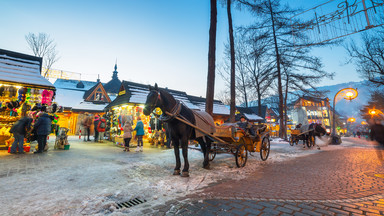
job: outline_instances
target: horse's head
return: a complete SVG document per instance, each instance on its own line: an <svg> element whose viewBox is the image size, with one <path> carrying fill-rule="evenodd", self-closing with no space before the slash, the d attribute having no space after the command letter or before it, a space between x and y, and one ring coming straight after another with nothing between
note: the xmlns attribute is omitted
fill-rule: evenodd
<svg viewBox="0 0 384 216"><path fill-rule="evenodd" d="M325 135L326 133L326 129L320 124L316 124L315 123L314 128L315 133L320 135L321 136Z"/></svg>
<svg viewBox="0 0 384 216"><path fill-rule="evenodd" d="M149 93L147 96L147 97L144 109L143 111L144 115L148 115L147 116L151 114L155 108L160 106L160 101L161 99L159 90L157 85L156 83L154 87L150 86L149 87L150 92Z"/></svg>

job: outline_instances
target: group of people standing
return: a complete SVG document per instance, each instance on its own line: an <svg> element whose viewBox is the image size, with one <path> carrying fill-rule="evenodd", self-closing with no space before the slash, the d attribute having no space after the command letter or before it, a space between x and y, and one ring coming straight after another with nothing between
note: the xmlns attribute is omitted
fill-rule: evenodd
<svg viewBox="0 0 384 216"><path fill-rule="evenodd" d="M125 122L123 127L124 135L123 133L124 145L124 151L129 152L130 142L132 138L133 134L133 131L136 131L137 147L135 151L138 152L140 151L141 153L143 150L143 136L145 135L144 126L143 122L142 122L140 117L137 117L137 122L135 128L132 127L133 123L132 119L129 118L125 119Z"/></svg>
<svg viewBox="0 0 384 216"><path fill-rule="evenodd" d="M84 141L91 141L90 137L90 133L92 124L94 125L94 129L95 133L94 140L96 142L103 142L107 125L107 123L105 117L106 116L100 116L96 114L94 118L93 117L91 114L87 113L86 114L85 118L84 118L81 123L83 130L85 134L84 137Z"/></svg>
<svg viewBox="0 0 384 216"><path fill-rule="evenodd" d="M38 149L33 153L43 153L45 148L47 144L47 136L51 133L52 121L52 117L46 112L41 111L34 115L31 111L28 116L24 116L15 123L10 130L10 133L13 133L14 139L15 139L11 147L10 154L17 154L15 153L24 154L24 139L26 135L32 131L35 136L38 143Z"/></svg>
<svg viewBox="0 0 384 216"><path fill-rule="evenodd" d="M143 121L142 123L141 117L137 117L137 122L135 128L133 128L133 117L130 115L126 115L122 121L125 123L122 126L124 134L123 133L124 145L125 146L124 151L129 152L130 142L133 137L133 131L136 131L135 137L137 140L137 145L136 152L143 152L143 136L145 135L144 126ZM95 137L94 142L103 142L104 137L107 126L107 122L104 116L100 116L96 114L94 117L87 112L85 118L81 121L82 129L85 133L84 137L84 141L91 141L90 137L90 133L92 124L94 125Z"/></svg>

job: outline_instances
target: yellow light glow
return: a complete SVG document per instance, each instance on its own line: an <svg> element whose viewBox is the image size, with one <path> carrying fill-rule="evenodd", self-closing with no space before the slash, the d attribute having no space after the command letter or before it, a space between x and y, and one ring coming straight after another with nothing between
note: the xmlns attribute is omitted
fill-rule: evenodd
<svg viewBox="0 0 384 216"><path fill-rule="evenodd" d="M370 109L369 114L373 115L377 114L376 110L371 110Z"/></svg>
<svg viewBox="0 0 384 216"><path fill-rule="evenodd" d="M366 125L368 123L364 121L361 122L362 125Z"/></svg>
<svg viewBox="0 0 384 216"><path fill-rule="evenodd" d="M18 89L20 89L22 87L20 86L14 86Z"/></svg>
<svg viewBox="0 0 384 216"><path fill-rule="evenodd" d="M347 92L346 95L348 97L352 97L354 94L351 92Z"/></svg>
<svg viewBox="0 0 384 216"><path fill-rule="evenodd" d="M347 119L349 120L347 121L351 122L355 122L356 119L352 117Z"/></svg>

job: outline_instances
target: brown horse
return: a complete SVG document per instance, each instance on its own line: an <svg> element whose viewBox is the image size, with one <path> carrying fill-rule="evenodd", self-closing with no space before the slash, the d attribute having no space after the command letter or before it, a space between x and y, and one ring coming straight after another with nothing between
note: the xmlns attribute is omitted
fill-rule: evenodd
<svg viewBox="0 0 384 216"><path fill-rule="evenodd" d="M176 159L176 165L173 175L179 175L181 166L179 147L181 146L184 160L184 167L181 174L182 177L189 177L188 147L188 140L195 140L199 142L204 156L203 168L209 169L209 160L208 156L211 148L211 139L207 136L197 137L195 129L192 127L175 118L177 116L195 125L196 125L196 120L194 112L183 104L178 101L169 93L165 90L157 88L159 87L155 83L155 87L149 86L150 92L147 97L144 110L143 110L145 115L150 115L156 107L161 109L163 113L160 119L163 121L167 122L170 136L174 146L174 152ZM211 123L213 123L213 119L209 115ZM172 115L167 115L166 113L170 113Z"/></svg>

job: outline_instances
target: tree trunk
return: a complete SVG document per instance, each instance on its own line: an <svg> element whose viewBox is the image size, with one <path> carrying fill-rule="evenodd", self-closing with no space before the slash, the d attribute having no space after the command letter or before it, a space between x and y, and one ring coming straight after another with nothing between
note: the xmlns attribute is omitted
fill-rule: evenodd
<svg viewBox="0 0 384 216"><path fill-rule="evenodd" d="M235 112L236 108L235 99L235 57L233 29L232 19L231 10L231 0L227 0L227 11L229 30L230 47L231 65L231 72L230 91L231 98L230 105L230 116L229 121L232 123L236 122L235 121Z"/></svg>
<svg viewBox="0 0 384 216"><path fill-rule="evenodd" d="M280 59L277 41L275 26L274 19L273 10L271 5L271 1L269 0L269 8L272 22L272 26L274 43L276 58L277 69L278 77L278 85L279 105L279 123L280 121L279 136L281 138L283 138L283 134L285 133L285 128L283 119L284 117L283 96L282 89L281 72Z"/></svg>
<svg viewBox="0 0 384 216"><path fill-rule="evenodd" d="M206 96L206 105L205 109L208 114L213 115L213 104L214 96L215 74L215 65L216 37L217 15L217 0L211 0L210 3L211 7L210 18L209 42L208 63L207 89Z"/></svg>
<svg viewBox="0 0 384 216"><path fill-rule="evenodd" d="M257 90L258 104L258 116L262 117L261 111L262 113L261 108L261 96L260 87L258 87Z"/></svg>
<svg viewBox="0 0 384 216"><path fill-rule="evenodd" d="M284 123L286 131L285 129L284 134L284 139L287 140L288 140L287 137L287 122L288 118L287 113L287 104L288 88L289 81L289 77L287 74L286 85L285 93L284 104Z"/></svg>

